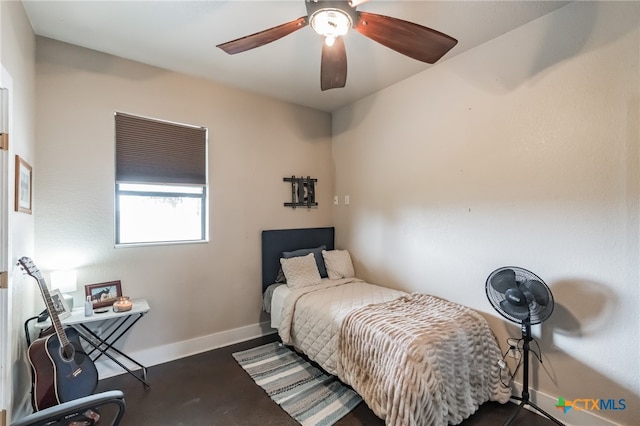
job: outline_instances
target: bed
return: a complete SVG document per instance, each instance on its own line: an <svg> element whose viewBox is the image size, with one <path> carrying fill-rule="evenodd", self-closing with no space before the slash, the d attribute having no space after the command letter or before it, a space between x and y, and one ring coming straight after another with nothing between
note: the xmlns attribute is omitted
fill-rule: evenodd
<svg viewBox="0 0 640 426"><path fill-rule="evenodd" d="M502 355L490 327L481 315L471 309L431 295L405 292L366 282L356 277L349 251L334 249L335 228L317 228L262 231L262 286L265 298L264 310L271 313L272 327L276 328L283 343L303 353L325 370L356 390L374 413L390 425L437 425L458 424L475 412L482 403L490 400L506 403L512 392L503 382L507 383L508 371L504 371L497 365Z"/></svg>

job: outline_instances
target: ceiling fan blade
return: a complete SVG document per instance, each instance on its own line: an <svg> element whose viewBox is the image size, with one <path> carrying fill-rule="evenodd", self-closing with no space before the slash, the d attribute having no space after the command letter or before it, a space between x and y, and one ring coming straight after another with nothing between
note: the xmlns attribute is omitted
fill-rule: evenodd
<svg viewBox="0 0 640 426"><path fill-rule="evenodd" d="M337 37L333 45L328 47L324 42L322 46L321 69L321 90L323 91L334 88L341 88L345 86L347 74L347 61L345 45L342 37Z"/></svg>
<svg viewBox="0 0 640 426"><path fill-rule="evenodd" d="M367 37L383 45L400 53L420 61L432 64L436 62L457 44L457 40L447 35L432 29L410 22L399 19L377 14L365 12L359 12L359 20L354 29Z"/></svg>
<svg viewBox="0 0 640 426"><path fill-rule="evenodd" d="M306 15L290 22L250 35L241 38L217 45L217 47L229 54L234 54L262 46L279 39L296 31L304 27L308 24Z"/></svg>

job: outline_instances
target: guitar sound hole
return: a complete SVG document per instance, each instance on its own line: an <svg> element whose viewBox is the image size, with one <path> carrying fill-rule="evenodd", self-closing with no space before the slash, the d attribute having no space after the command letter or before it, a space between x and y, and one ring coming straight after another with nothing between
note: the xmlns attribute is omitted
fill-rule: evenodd
<svg viewBox="0 0 640 426"><path fill-rule="evenodd" d="M66 361L70 361L74 359L75 351L75 350L74 346L70 343L61 348L61 358Z"/></svg>

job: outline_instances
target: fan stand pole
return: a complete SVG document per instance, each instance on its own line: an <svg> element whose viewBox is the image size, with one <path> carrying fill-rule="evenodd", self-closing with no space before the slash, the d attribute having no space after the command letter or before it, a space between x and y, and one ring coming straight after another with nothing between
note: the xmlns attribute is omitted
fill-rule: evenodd
<svg viewBox="0 0 640 426"><path fill-rule="evenodd" d="M562 422L559 421L529 400L529 386L528 382L529 376L529 356L530 348L529 343L533 340L531 336L531 326L529 320L522 322L523 348L523 385L522 396L512 396L511 398L521 401L518 407L514 411L513 413L505 423L504 426L508 426L515 418L521 409L528 405L530 406L558 425L565 426Z"/></svg>

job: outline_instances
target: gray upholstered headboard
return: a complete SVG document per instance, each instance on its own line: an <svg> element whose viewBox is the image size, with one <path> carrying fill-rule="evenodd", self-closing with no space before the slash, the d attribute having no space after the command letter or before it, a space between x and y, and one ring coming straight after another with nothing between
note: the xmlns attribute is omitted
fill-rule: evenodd
<svg viewBox="0 0 640 426"><path fill-rule="evenodd" d="M329 251L334 249L335 227L325 227L323 228L311 228L295 229L273 230L266 230L262 232L262 292L270 285L274 283L278 274L280 267L280 260L283 252L301 249L318 247L324 244Z"/></svg>

